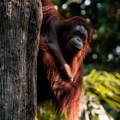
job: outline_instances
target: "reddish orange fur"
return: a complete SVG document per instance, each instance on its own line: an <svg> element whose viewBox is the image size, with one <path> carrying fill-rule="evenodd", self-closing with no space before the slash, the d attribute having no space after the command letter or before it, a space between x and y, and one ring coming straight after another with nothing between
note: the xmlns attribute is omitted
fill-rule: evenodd
<svg viewBox="0 0 120 120"><path fill-rule="evenodd" d="M65 115L68 120L76 120L74 119L78 117L78 114L80 106L80 99L82 91L82 85L83 69L83 65L82 63L84 58L86 54L88 49L88 45L85 45L82 51L81 51L75 55L71 61L71 66L74 73L74 81L72 83L68 82L67 82L61 78L60 73L59 75L59 70L58 70L53 57L49 52L49 49L45 46L47 45L42 45L45 43L41 43L42 42L43 42L41 39L40 45L41 50L45 49L44 50L45 54L42 54L42 52L39 53L41 53L40 57L42 60L41 64L42 64L47 74L47 80L49 81L51 88L51 90L53 94L53 102L54 100L57 106L59 111Z"/></svg>
<svg viewBox="0 0 120 120"><path fill-rule="evenodd" d="M66 27L70 25L80 23L84 25L88 31L88 37L87 41L84 46L82 50L77 53L72 57L70 62L69 64L71 68L74 78L73 82L69 82L65 80L62 78L58 68L58 66L47 45L41 37L40 44L40 46L38 58L38 104L40 100L41 101L49 100L51 97L52 99L56 105L56 107L59 111L60 112L65 115L68 120L75 120L78 116L80 104L80 98L82 91L82 87L83 67L83 61L89 49L89 45L91 41L92 34L91 27L86 22L83 18L77 17L75 17L71 19L64 20L59 14L54 7L52 3L48 0L42 0L43 5L43 10L44 18L48 18L47 21L47 23L52 20L64 25L64 27ZM47 98L42 95L48 96L47 95L47 94L50 90L50 94ZM43 28L44 26L45 28L46 24L43 20ZM65 36L63 35L62 35L63 37ZM46 87L49 86L49 88ZM43 33L46 34L48 33Z"/></svg>

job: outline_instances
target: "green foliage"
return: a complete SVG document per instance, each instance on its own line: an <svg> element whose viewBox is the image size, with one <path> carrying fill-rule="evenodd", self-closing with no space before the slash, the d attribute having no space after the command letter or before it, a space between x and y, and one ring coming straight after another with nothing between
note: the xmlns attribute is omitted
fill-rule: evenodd
<svg viewBox="0 0 120 120"><path fill-rule="evenodd" d="M94 95L98 97L101 100L103 100L114 108L115 110L120 111L120 75L119 73L111 74L107 73L109 72L96 72L96 70L93 70L89 75L85 77L85 87L86 93L90 95Z"/></svg>
<svg viewBox="0 0 120 120"><path fill-rule="evenodd" d="M37 115L38 113L38 117L37 120L65 120L65 118L59 114L57 113L59 112L55 111L55 109L50 101L48 104L48 102L45 104L41 105L39 109Z"/></svg>
<svg viewBox="0 0 120 120"><path fill-rule="evenodd" d="M120 115L119 117L120 111L120 73L114 73L112 74L105 71L97 72L96 70L92 70L90 74L84 77L84 81L85 93L87 98L85 99L84 100L84 107L86 104L86 111L83 106L83 110L82 117L85 118L85 115L84 117L83 113L87 115L89 111L89 115L88 115L91 119L89 120L101 120L100 117L101 114L97 113L96 114L97 110L102 112L99 113L104 113L104 118L106 115L106 119L104 120L110 120L114 118L116 120L120 119ZM96 116L99 118L94 118ZM97 105L97 109L96 111L96 107ZM111 117L112 115L113 117L113 118ZM95 112L92 112L93 111Z"/></svg>
<svg viewBox="0 0 120 120"><path fill-rule="evenodd" d="M92 70L88 76L87 74L84 78L84 84L85 92L85 96L83 96L81 107L81 120L116 120L120 119L120 115L119 117L120 111L120 73L114 73L112 74L105 71L101 71L97 72L96 70ZM43 104L40 108L38 113L39 119L37 120L65 120L65 118L64 118L56 112L52 105L52 103L46 103L48 104Z"/></svg>

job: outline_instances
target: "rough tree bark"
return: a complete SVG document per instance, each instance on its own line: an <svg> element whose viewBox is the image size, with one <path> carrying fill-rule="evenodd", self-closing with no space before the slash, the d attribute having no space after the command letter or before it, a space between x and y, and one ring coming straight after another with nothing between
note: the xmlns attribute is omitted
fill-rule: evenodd
<svg viewBox="0 0 120 120"><path fill-rule="evenodd" d="M40 32L40 28L42 19L41 8L41 4L40 0L0 0L0 120L33 120L35 119L36 109L36 96L37 98L36 89L36 70L38 46L38 41Z"/></svg>

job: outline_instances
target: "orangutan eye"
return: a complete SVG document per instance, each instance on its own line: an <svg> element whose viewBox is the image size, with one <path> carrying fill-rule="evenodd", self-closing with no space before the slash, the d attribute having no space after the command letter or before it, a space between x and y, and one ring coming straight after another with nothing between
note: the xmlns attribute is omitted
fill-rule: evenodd
<svg viewBox="0 0 120 120"><path fill-rule="evenodd" d="M75 31L75 35L80 35L80 31Z"/></svg>
<svg viewBox="0 0 120 120"><path fill-rule="evenodd" d="M83 41L86 39L86 35L82 33L81 32L80 36Z"/></svg>

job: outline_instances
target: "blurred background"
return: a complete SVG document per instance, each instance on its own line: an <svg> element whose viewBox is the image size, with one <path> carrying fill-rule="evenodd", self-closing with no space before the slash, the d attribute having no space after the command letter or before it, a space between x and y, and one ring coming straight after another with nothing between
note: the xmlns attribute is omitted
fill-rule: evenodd
<svg viewBox="0 0 120 120"><path fill-rule="evenodd" d="M85 75L84 80L84 85L85 93L82 104L81 120L120 120L120 1L118 0L52 0L54 3L56 8L65 18L69 18L73 16L79 16L84 17L87 21L91 23L94 30L93 39L90 51L85 60L85 67L84 71ZM44 105L43 106L40 110L40 119L43 120L66 120L58 114L54 114L54 109L51 104L50 102L48 106Z"/></svg>

